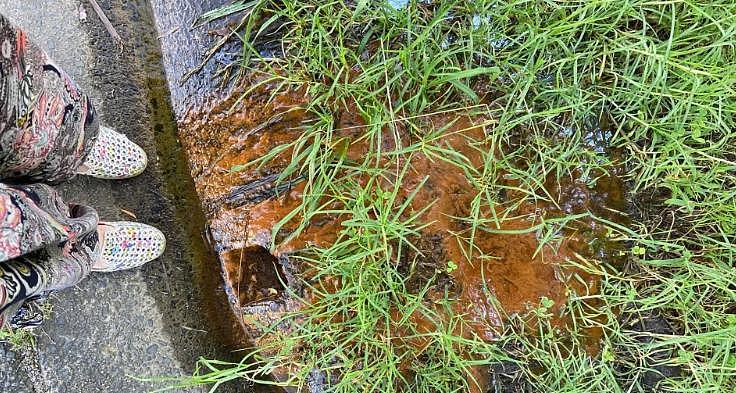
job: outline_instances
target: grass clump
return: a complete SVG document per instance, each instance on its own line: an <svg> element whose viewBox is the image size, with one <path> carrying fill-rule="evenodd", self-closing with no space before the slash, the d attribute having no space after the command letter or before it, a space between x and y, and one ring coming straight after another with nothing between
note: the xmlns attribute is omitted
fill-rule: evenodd
<svg viewBox="0 0 736 393"><path fill-rule="evenodd" d="M292 371L287 385L304 387L318 379L337 392L380 391L447 392L474 390L481 385L471 367L490 366L490 391L516 386L526 391L612 391L728 392L736 389L736 279L733 261L736 220L734 132L736 105L736 4L731 1L551 0L410 1L404 7L369 1L258 0L237 2L204 18L244 11L238 33L245 45L236 71L261 74L273 93L304 87L311 99L307 109L311 119L294 142L276 149L258 163L291 154L280 179L305 178L304 203L274 229L274 233L296 217L304 230L310 221L333 214L343 217L343 229L334 245L298 257L321 277L337 277L342 285L335 291L319 291L319 299L307 307L294 331L261 356L257 353L237 365L202 360L203 369L188 383L216 383L233 378L261 380L261 376L283 366ZM400 197L400 186L417 152L454 165L474 187L474 198L465 221L469 229L456 235L465 242L470 260L492 258L473 247L473 237L504 218L487 214L501 206L510 216L521 203L558 203L545 181L585 178L593 189L602 174L618 169L628 186L626 219L615 222L590 210L583 214L608 229L608 238L620 245L625 262L612 267L605 260L569 261L600 279L599 289L581 292L571 288L564 311L570 322L561 327L551 322L543 301L528 315L510 315L497 341L487 342L467 332L463 315L454 312L448 296L429 305L423 297L428 288L412 292L396 267L403 253L416 248L416 235L426 225L420 209L409 209L414 193ZM484 164L479 167L442 142L443 127L432 127L425 119L436 113L469 113L485 121L485 140L467 141L480 152ZM344 135L336 125L345 107L358 112L366 125L357 139L371 146L361 160L347 159ZM410 142L384 152L385 136L411 134ZM599 330L598 352L588 350L590 329ZM583 217L544 224L543 234ZM434 322L433 330L421 329L413 314ZM512 192L518 197L506 202L501 195Z"/></svg>
<svg viewBox="0 0 736 393"><path fill-rule="evenodd" d="M13 349L35 348L35 337L32 331L28 329L18 328L20 329L12 329L8 327L0 329L0 343L8 343Z"/></svg>

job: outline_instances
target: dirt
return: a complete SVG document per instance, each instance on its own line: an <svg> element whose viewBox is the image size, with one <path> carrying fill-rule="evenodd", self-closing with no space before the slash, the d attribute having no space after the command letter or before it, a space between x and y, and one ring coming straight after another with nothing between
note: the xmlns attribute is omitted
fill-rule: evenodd
<svg viewBox="0 0 736 393"><path fill-rule="evenodd" d="M628 361L621 362L616 371L618 372L622 380L629 382L625 385L631 385L637 380L646 392L656 392L658 382L681 375L682 369L678 366L667 365L667 361L676 356L673 349L658 350L652 357L644 357L638 356L629 348L622 347L617 350L616 356ZM654 340L653 335L674 335L675 331L665 318L656 311L646 311L636 314L632 314L622 321L624 327L634 333L631 337L642 345L650 345Z"/></svg>

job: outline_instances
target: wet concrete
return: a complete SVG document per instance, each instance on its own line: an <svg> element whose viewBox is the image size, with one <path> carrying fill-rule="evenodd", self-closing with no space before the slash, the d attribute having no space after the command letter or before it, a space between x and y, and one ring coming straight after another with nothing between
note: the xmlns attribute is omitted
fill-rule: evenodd
<svg viewBox="0 0 736 393"><path fill-rule="evenodd" d="M140 221L157 226L167 234L169 245L163 257L138 270L108 274L94 274L75 288L55 294L52 298L53 314L38 333L36 348L16 351L6 346L0 347L0 390L4 392L143 392L162 385L136 381L132 377L189 375L198 356L222 359L231 358L231 332L218 334L227 324L215 316L222 313L217 302L217 283L203 283L195 272L207 263L214 263L197 229L197 203L187 179L175 165L182 160L175 144L174 126L160 64L156 62L156 36L148 1L98 1L127 45L120 47L114 42L86 1L0 0L0 11L20 25L65 68L92 97L104 122L127 135L145 149L151 159L149 169L140 177L122 182L112 182L80 177L60 188L67 200L95 206L104 220L130 220L129 211ZM249 391L245 386L232 386L221 391ZM207 391L203 387L178 391Z"/></svg>
<svg viewBox="0 0 736 393"><path fill-rule="evenodd" d="M199 69L209 48L219 38L209 32L225 25L222 21L193 28L197 19L206 12L228 3L230 0L150 0L158 34L162 47L163 63L171 93L171 100L175 114L179 120L189 108L203 104L207 97L214 91L219 81L214 77L217 60L213 58L204 65L203 72L196 74L189 78L185 78L190 71Z"/></svg>

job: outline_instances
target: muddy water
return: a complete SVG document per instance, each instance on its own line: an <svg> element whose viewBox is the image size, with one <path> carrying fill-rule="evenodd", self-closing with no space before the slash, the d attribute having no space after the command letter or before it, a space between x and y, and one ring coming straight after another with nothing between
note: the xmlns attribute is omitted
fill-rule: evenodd
<svg viewBox="0 0 736 393"><path fill-rule="evenodd" d="M548 202L526 202L509 211L503 203L482 210L482 217L501 216L506 217L475 233L472 246L451 233L468 234L468 225L455 217L468 217L476 190L454 164L417 154L409 158L411 169L403 179L399 199L406 199L418 188L411 205L413 212L428 207L421 220L428 223L415 241L422 253L418 269L405 267L410 285L425 286L428 274L444 270L451 261L458 267L448 275L439 278L428 298L441 298L448 291L454 299L454 312L465 315L472 332L489 341L495 339L507 315L524 314L537 307L542 298L551 299L555 324L565 323L559 315L567 299L569 285L582 293L597 291L597 281L583 271L566 266L568 261L598 260L611 254L603 228L590 218L582 218L561 231L558 241L540 247L540 231L533 229L545 219L590 212L618 222L617 211L623 211L623 185L613 169L612 174L597 174L597 185L591 188L581 174L574 174L568 179L546 181L545 186L554 199ZM205 108L190 111L182 124L181 137L188 154L196 188L205 205L213 238L218 248L232 300L241 310L248 325L248 317L264 323L263 316L245 315L261 309L249 307L254 303L271 303L272 319L292 307L283 298L283 286L278 278L288 276L277 259L311 246L328 247L341 229L342 217L327 217L310 225L298 237L279 245L272 256L265 251L271 244L271 229L300 204L304 185L296 179L292 184L276 185L276 177L288 163L290 150L275 156L260 167L234 171L234 167L262 157L280 145L294 140L301 131L300 124L308 119L303 109L307 99L300 91L287 92L271 100L267 84L244 97L242 91L260 80L253 79L229 95L212 97ZM483 146L488 124L482 120L458 115L428 117L427 128L448 128L439 142L465 155L476 169L482 168L483 158L470 144L491 150L492 146ZM350 141L346 156L358 161L370 147L359 140L362 121L354 114L339 117L338 136ZM399 132L398 137L386 137L381 141L383 150L389 153L409 140L409 134ZM426 329L434 329L434 323L417 318L415 322ZM298 217L284 226L286 233L295 228ZM381 186L387 190L393 186L389 179ZM396 161L386 160L384 166L396 165ZM502 175L493 182L505 182Z"/></svg>
<svg viewBox="0 0 736 393"><path fill-rule="evenodd" d="M341 217L328 217L312 224L299 236L269 253L272 227L301 203L304 184L294 178L292 183L275 183L276 178L289 161L288 152L276 156L261 167L235 171L231 169L266 155L276 147L294 140L300 134L302 122L308 120L303 108L308 99L302 91L290 91L270 99L272 86L266 84L242 97L243 90L261 81L253 76L241 89L218 93L209 73L184 81L184 71L196 67L208 40L205 33L194 33L166 14L176 5L166 0L153 1L164 46L168 85L173 89L173 108L156 109L162 77L151 78L151 108L167 120L175 117L179 124L179 139L184 149L167 152L170 169L182 181L190 172L199 201L192 199L189 190L180 195L185 202L182 215L196 210L195 204L200 202L206 217L193 217L191 235L198 236L197 226L207 226L207 237L221 265L201 264L200 274L215 283L224 275L226 292L240 322L255 343L273 338L262 334L258 326L269 325L285 312L298 308L298 303L286 295L285 286L299 287L287 255L310 246L329 246L340 229ZM567 287L593 292L598 288L595 279L578 270L565 266L567 261L605 259L611 254L604 229L591 219L582 219L560 232L559 241L540 247L540 232L532 229L542 220L591 211L605 218L620 219L614 212L623 210L623 186L616 176L602 176L592 189L581 173L559 181L550 178L545 183L555 202L524 203L503 219L475 233L471 258L466 257L471 246L451 233L468 234L468 225L451 217L468 215L475 190L455 166L417 154L410 159L412 170L403 180L401 197L405 198L430 174L411 204L414 211L430 206L421 219L430 223L416 240L424 256L416 269L407 261L397 261L399 270L405 273L410 284L421 287L429 277L421 272L444 271L451 261L458 267L438 278L427 300L448 293L456 299L454 312L466 314L470 331L487 340L495 339L507 315L523 314L538 306L544 296L554 302L551 312L558 316L567 298ZM482 142L488 126L483 120L461 116L428 118L432 128L450 124L443 141L468 157L475 168L482 165L481 157L469 145L468 141ZM346 139L356 141L363 124L355 111L348 108L339 116L338 127ZM369 148L363 143L350 143L347 156L357 159ZM176 146L173 130L166 128L160 135L160 145ZM501 200L497 206L487 206L482 212L483 218L507 212ZM386 152L410 137L400 133L397 140L388 137L381 141ZM203 6L185 0L183 12L200 12ZM432 322L414 318L417 324L433 330ZM284 226L284 236L296 226L294 221ZM504 182L503 174L489 181ZM554 321L560 325L565 321L558 317ZM601 139L591 134L591 142ZM212 308L222 310L222 304Z"/></svg>

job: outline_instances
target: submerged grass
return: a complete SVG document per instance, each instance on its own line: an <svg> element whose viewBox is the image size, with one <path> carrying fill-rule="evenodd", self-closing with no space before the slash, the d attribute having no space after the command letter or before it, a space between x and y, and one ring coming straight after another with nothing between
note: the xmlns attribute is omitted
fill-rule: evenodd
<svg viewBox="0 0 736 393"><path fill-rule="evenodd" d="M245 45L241 60L233 71L261 74L274 93L304 87L312 98L307 109L312 118L298 139L250 165L257 165L288 152L292 156L280 179L306 178L305 201L273 231L299 216L303 225L325 214L346 217L337 243L298 257L322 276L338 277L342 285L334 292L313 288L320 296L300 316L295 331L272 347L246 357L239 365L202 359L197 375L180 385L220 382L237 377L264 382L264 375L283 366L293 371L286 385L303 387L320 381L337 392L382 391L449 392L471 391L479 382L469 376L472 366L490 366L489 391L622 392L636 391L729 392L736 390L736 273L734 265L736 222L736 155L734 148L736 101L736 3L730 0L699 1L677 0L501 0L410 2L403 7L374 1L244 0L204 16L205 20L245 11L238 33ZM596 260L569 262L601 279L599 290L579 293L571 289L565 310L571 321L563 328L551 324L545 298L527 315L510 315L498 341L490 343L462 332L463 316L452 314L450 298L429 306L422 295L408 290L395 265L425 223L421 212L407 209L410 201L396 197L411 155L418 152L454 164L477 190L468 217L469 231L456 235L467 244L468 258L482 260L472 238L503 218L483 215L501 203L498 195L509 190L522 197L507 205L509 213L521 202L555 201L543 181L604 172L615 165L624 165L630 192L627 224L594 217L626 251L626 263L615 267ZM485 163L480 169L441 142L442 129L431 129L423 119L433 112L471 112L487 120L486 141L468 141L482 152ZM360 137L372 146L362 161L348 161L335 119L344 108L355 108L366 124ZM389 152L381 150L383 136L408 130L414 141ZM586 332L601 328L600 352L593 355L586 348ZM420 330L409 316L418 314L436 323L433 331ZM601 119L607 120L599 136L587 133ZM516 181L513 190L495 179L501 174ZM397 340L397 331L423 344L415 345ZM602 143L621 154L595 150ZM544 223L554 229L570 220Z"/></svg>

